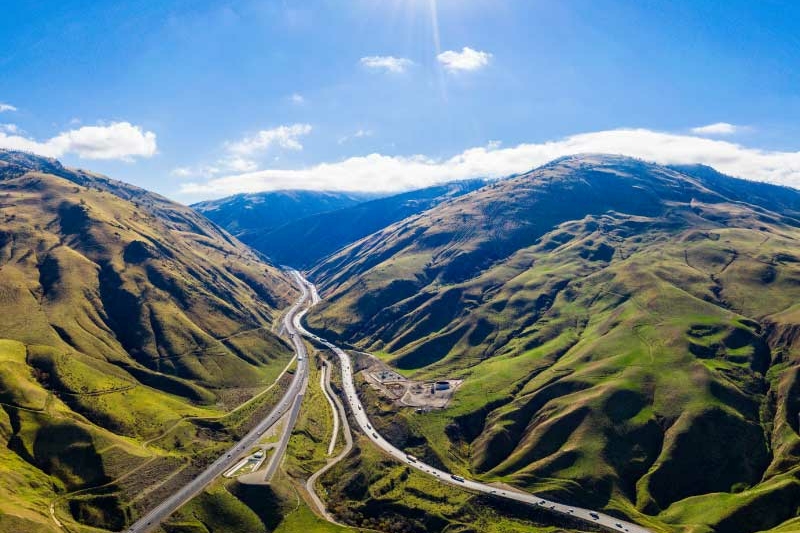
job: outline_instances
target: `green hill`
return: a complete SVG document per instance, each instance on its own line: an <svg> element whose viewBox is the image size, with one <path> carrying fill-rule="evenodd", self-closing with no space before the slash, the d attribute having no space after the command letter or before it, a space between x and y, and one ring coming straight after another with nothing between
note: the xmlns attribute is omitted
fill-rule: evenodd
<svg viewBox="0 0 800 533"><path fill-rule="evenodd" d="M419 415L404 409L394 414L393 426L413 435L425 454L453 470L542 492L564 501L607 510L666 531L741 533L772 529L797 517L800 498L800 400L800 193L794 190L729 178L704 167L668 168L617 156L589 155L564 158L524 175L498 182L381 230L332 255L312 271L327 300L306 319L312 329L377 354L408 375L423 378L451 377L465 380L448 409Z"/></svg>
<svg viewBox="0 0 800 533"><path fill-rule="evenodd" d="M83 171L64 168L58 162L17 152L0 151L0 441L0 531L59 531L49 513L50 504L71 531L90 531L79 524L117 530L148 506L149 499L171 489L167 478L176 483L223 447L247 420L221 417L272 382L291 355L291 348L277 336L277 312L296 297L295 289L284 275L195 211L138 188Z"/></svg>

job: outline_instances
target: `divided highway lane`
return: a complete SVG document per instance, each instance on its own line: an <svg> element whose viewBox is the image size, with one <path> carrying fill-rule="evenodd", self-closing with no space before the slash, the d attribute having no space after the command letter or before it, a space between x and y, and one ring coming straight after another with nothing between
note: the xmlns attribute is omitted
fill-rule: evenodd
<svg viewBox="0 0 800 533"><path fill-rule="evenodd" d="M315 340L331 349L339 358L342 369L342 381L347 400L358 424L366 435L378 446L397 460L431 476L438 478L440 482L506 499L513 500L535 506L601 526L611 530L629 533L653 533L641 526L591 510L562 504L541 498L533 494L515 490L509 490L463 478L435 468L418 460L392 445L378 434L371 424L356 393L350 357L342 350L333 344L305 330L300 323L301 314L294 325L301 334ZM298 275L298 280L307 285L306 290L314 296L314 304L318 299L315 286Z"/></svg>
<svg viewBox="0 0 800 533"><path fill-rule="evenodd" d="M300 318L308 309L300 310L310 298L312 305L319 301L315 289L310 289L307 281L295 271L289 271L302 291L302 295L289 310L284 318L284 327L294 346L297 359L297 369L288 390L271 412L234 446L216 460L195 478L146 514L126 530L129 533L143 533L153 530L179 508L200 492L218 476L226 471L261 438L264 432L280 419L305 389L308 379L308 359L304 345L297 328Z"/></svg>

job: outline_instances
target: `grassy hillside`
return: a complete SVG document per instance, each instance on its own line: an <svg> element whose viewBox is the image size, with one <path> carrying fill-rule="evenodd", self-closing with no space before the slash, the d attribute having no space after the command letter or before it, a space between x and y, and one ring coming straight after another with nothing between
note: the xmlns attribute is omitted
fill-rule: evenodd
<svg viewBox="0 0 800 533"><path fill-rule="evenodd" d="M419 415L407 410L391 414L393 427L406 428L395 438L419 444L418 452L453 470L546 493L561 500L608 510L666 531L737 533L772 529L797 517L800 494L800 450L798 386L800 379L800 224L798 191L726 178L701 167L670 169L618 156L567 157L527 174L491 185L370 235L328 259L312 271L328 299L307 321L312 328L378 354L405 373L424 378L445 377L466 379L448 410Z"/></svg>
<svg viewBox="0 0 800 533"><path fill-rule="evenodd" d="M91 531L79 524L115 531L215 455L273 399L261 395L229 417L225 415L273 382L291 355L291 348L277 337L277 312L297 296L290 282L277 269L259 260L250 250L192 210L135 187L92 174L62 167L58 162L15 152L0 151L0 436L0 531L56 531L48 509L52 502L57 517L74 531Z"/></svg>

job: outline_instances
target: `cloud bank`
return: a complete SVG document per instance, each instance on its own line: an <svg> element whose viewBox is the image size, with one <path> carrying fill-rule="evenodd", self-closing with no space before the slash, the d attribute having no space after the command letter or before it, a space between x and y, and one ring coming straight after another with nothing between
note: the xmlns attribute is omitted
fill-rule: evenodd
<svg viewBox="0 0 800 533"><path fill-rule="evenodd" d="M778 152L745 147L731 142L641 129L618 129L573 135L560 140L502 148L495 141L484 147L474 147L447 159L434 159L422 155L408 156L391 156L374 153L331 163L322 163L303 169L267 169L215 178L202 182L184 183L181 189L182 194L208 197L267 190L298 189L393 192L423 187L452 180L480 177L496 178L527 171L562 156L580 153L606 153L626 155L664 164L703 163L734 176L796 187L800 187L800 152Z"/></svg>
<svg viewBox="0 0 800 533"><path fill-rule="evenodd" d="M112 159L130 161L137 157L151 157L157 153L156 134L126 122L116 122L103 126L87 126L67 131L44 141L39 141L8 130L0 131L0 148L26 151L49 157L60 157L66 154L75 154L84 159L107 160Z"/></svg>

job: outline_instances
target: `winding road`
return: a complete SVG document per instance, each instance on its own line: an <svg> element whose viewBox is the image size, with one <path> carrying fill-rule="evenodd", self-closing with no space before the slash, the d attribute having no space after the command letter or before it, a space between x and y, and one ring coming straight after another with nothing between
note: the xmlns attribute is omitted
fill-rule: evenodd
<svg viewBox="0 0 800 533"><path fill-rule="evenodd" d="M332 515L328 512L322 500L317 493L315 486L318 479L349 454L353 447L353 439L345 409L338 396L331 390L328 372L332 370L330 363L326 362L322 372L323 381L321 385L333 408L334 424L334 429L329 447L328 456L333 453L338 437L338 422L341 420L345 444L338 455L328 460L325 466L313 473L306 481L306 489L314 505L322 516L328 521L338 525L343 525L336 521Z"/></svg>
<svg viewBox="0 0 800 533"><path fill-rule="evenodd" d="M291 339L295 350L297 361L297 368L292 381L285 394L271 412L237 443L192 480L151 510L125 530L129 533L143 533L154 530L160 524L239 460L241 456L260 440L265 431L278 421L292 405L297 409L308 382L308 359L305 346L298 332L299 321L308 308L306 304L310 297L310 305L316 304L319 300L315 289L296 271L289 271L303 293L285 315L283 322L285 330ZM284 435L291 433L291 424L287 423L284 429ZM274 460L279 463L281 450L276 450Z"/></svg>
<svg viewBox="0 0 800 533"><path fill-rule="evenodd" d="M442 483L523 503L538 507L604 527L610 530L631 533L653 533L644 527L593 510L567 505L548 500L527 492L502 488L479 482L451 474L424 463L390 444L372 426L356 392L352 367L350 357L340 348L324 339L307 331L300 322L301 314L293 325L303 335L327 347L338 356L342 371L342 380L345 396L358 425L371 441L389 455L412 468L438 479ZM295 272L297 281L305 285L304 292L314 294L314 304L319 300L315 286Z"/></svg>

